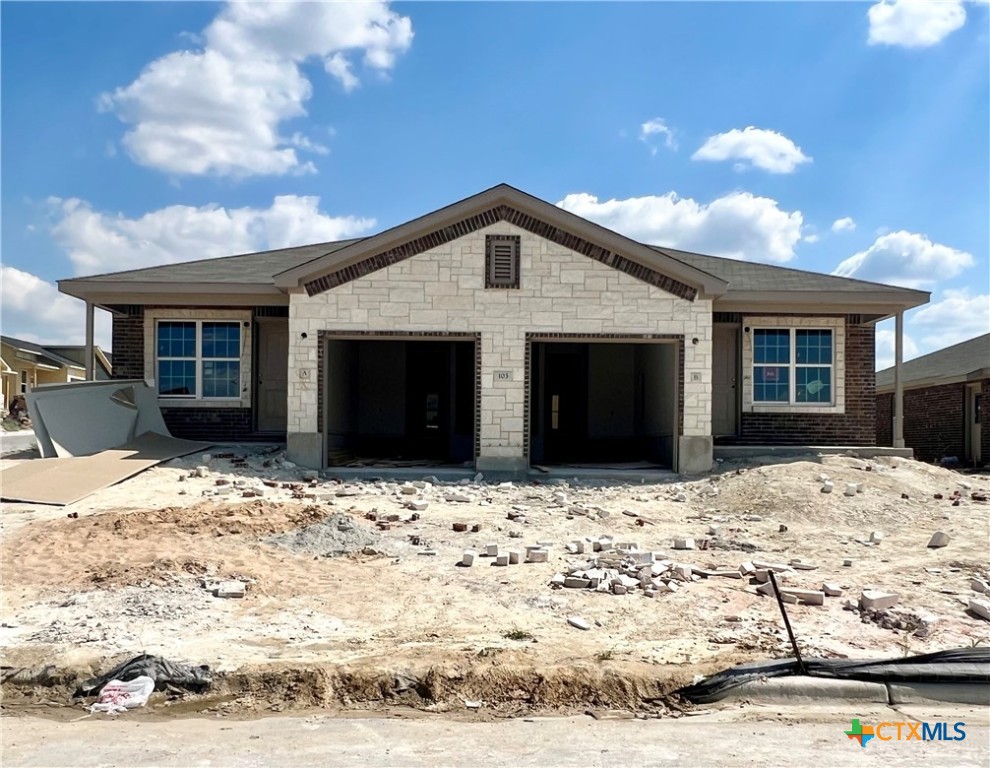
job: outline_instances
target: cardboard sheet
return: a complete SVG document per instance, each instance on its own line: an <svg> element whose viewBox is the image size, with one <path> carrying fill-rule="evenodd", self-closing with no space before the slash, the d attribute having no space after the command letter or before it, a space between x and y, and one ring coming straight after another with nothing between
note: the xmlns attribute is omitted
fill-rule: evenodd
<svg viewBox="0 0 990 768"><path fill-rule="evenodd" d="M7 501L48 504L64 506L77 501L105 487L115 484L164 461L204 450L210 444L184 440L152 432L146 432L125 445L88 456L28 460L0 471L0 497Z"/></svg>

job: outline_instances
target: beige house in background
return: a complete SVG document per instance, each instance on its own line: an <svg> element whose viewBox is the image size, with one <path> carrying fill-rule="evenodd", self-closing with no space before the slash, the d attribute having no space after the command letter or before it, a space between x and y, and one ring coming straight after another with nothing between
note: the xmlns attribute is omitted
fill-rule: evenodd
<svg viewBox="0 0 990 768"><path fill-rule="evenodd" d="M503 184L370 237L204 260L189 252L189 262L60 281L59 291L86 300L90 340L94 306L113 313L114 376L155 381L164 418L174 436L215 441L286 440L288 455L300 465L323 468L366 459L454 466L515 475L546 465L647 464L687 472L708 471L721 450L761 446L875 446L875 323L894 316L901 340L903 312L930 300L927 292L644 244Z"/></svg>
<svg viewBox="0 0 990 768"><path fill-rule="evenodd" d="M2 376L3 414L5 414L13 397L27 392L37 386L47 384L57 384L87 380L84 361L85 347L81 345L41 345L7 336L0 336L0 369ZM99 348L95 347L96 365L95 378L103 380L113 378L110 357Z"/></svg>

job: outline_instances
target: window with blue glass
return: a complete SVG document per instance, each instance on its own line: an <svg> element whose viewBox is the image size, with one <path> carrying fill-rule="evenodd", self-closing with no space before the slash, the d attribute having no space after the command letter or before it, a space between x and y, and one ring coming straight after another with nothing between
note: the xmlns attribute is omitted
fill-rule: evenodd
<svg viewBox="0 0 990 768"><path fill-rule="evenodd" d="M238 399L241 393L240 378L241 331L239 322L205 321L171 321L161 320L156 327L157 371L159 396L166 397L208 399Z"/></svg>
<svg viewBox="0 0 990 768"><path fill-rule="evenodd" d="M834 336L832 329L753 329L753 403L806 404L830 405L833 401Z"/></svg>

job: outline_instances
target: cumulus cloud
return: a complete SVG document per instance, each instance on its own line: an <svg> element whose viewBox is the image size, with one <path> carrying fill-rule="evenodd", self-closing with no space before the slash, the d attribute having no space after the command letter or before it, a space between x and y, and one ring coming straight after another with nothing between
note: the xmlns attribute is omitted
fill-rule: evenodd
<svg viewBox="0 0 990 768"><path fill-rule="evenodd" d="M883 0L868 8L869 30L868 42L872 45L887 45L914 48L929 47L938 43L950 34L965 25L966 13L962 0Z"/></svg>
<svg viewBox="0 0 990 768"><path fill-rule="evenodd" d="M717 161L736 160L735 170L744 170L748 168L756 168L777 174L788 174L794 172L799 165L812 162L812 158L806 155L802 151L792 140L777 132L750 126L742 130L735 129L712 136L692 155L692 160Z"/></svg>
<svg viewBox="0 0 990 768"><path fill-rule="evenodd" d="M921 340L922 346L928 351L948 346L990 332L990 294L972 295L968 289L960 290L944 290L939 301L924 306L912 314L911 321L914 335ZM974 364L974 369L980 366Z"/></svg>
<svg viewBox="0 0 990 768"><path fill-rule="evenodd" d="M85 304L81 301L58 292L56 286L28 272L10 266L0 266L0 321L5 335L38 343L63 344L85 344ZM110 349L111 333L110 314L98 309L95 314L94 338L96 343L105 349Z"/></svg>
<svg viewBox="0 0 990 768"><path fill-rule="evenodd" d="M836 233L847 231L853 231L856 227L856 223L852 217L844 217L834 221L831 226L831 230Z"/></svg>
<svg viewBox="0 0 990 768"><path fill-rule="evenodd" d="M895 358L895 329L877 327L875 341L876 347L875 370L882 370L893 365ZM906 332L903 338L903 359L907 360L918 356L919 352L918 346Z"/></svg>
<svg viewBox="0 0 990 768"><path fill-rule="evenodd" d="M911 288L929 288L938 279L952 278L974 263L972 255L945 245L934 243L923 235L900 230L879 236L867 250L857 253L840 263L832 274Z"/></svg>
<svg viewBox="0 0 990 768"><path fill-rule="evenodd" d="M674 136L673 130L667 126L664 119L659 117L650 120L642 124L640 128L640 140L647 144L650 148L651 154L656 155L658 148L656 142L662 140L663 145L670 150L676 150L678 146Z"/></svg>
<svg viewBox="0 0 990 768"><path fill-rule="evenodd" d="M374 219L349 216L336 217L320 212L318 196L276 196L269 208L226 208L216 205L197 207L176 205L149 212L136 218L96 210L86 202L78 199L49 199L56 221L52 230L53 239L66 251L78 275L122 270L342 239L366 233L375 223Z"/></svg>
<svg viewBox="0 0 990 768"><path fill-rule="evenodd" d="M793 258L795 246L801 237L803 218L801 211L782 211L775 200L742 192L732 193L706 204L670 192L665 195L602 201L588 193L569 194L558 203L560 207L622 233L640 242L697 251L731 258L769 262L786 262Z"/></svg>
<svg viewBox="0 0 990 768"><path fill-rule="evenodd" d="M299 66L308 59L322 59L326 72L339 81L346 92L361 84L355 69L357 60L367 70L384 74L395 66L396 58L410 47L413 35L410 19L393 12L385 1L353 3L275 2L234 2L227 4L203 33L202 49L176 51L151 62L133 83L102 95L98 104L130 127L121 142L135 162L176 175L234 176L300 174L316 171L312 161L301 159L298 152L322 150L298 134L286 138L280 131L283 123L306 114L305 106L313 88Z"/></svg>

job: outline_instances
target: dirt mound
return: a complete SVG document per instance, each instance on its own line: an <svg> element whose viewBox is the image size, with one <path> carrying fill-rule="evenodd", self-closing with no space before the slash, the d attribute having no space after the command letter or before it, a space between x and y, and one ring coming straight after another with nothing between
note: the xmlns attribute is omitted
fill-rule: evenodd
<svg viewBox="0 0 990 768"><path fill-rule="evenodd" d="M122 539L141 539L178 533L215 536L236 535L248 535L258 537L275 534L312 524L327 516L328 511L320 506L256 500L242 503L204 502L191 507L168 507L163 509L121 513L111 513L87 519L82 525L104 530L109 530Z"/></svg>
<svg viewBox="0 0 990 768"><path fill-rule="evenodd" d="M86 572L90 582L102 588L110 588L124 586L165 586L172 585L189 578L216 574L219 566L215 563L208 563L194 559L157 558L152 564L129 563L113 561L98 563L88 568Z"/></svg>
<svg viewBox="0 0 990 768"><path fill-rule="evenodd" d="M374 547L381 538L371 531L359 526L352 517L341 513L335 513L326 519L295 531L268 538L265 542L285 547L295 552L313 553L329 557L339 556L361 551L367 547Z"/></svg>

